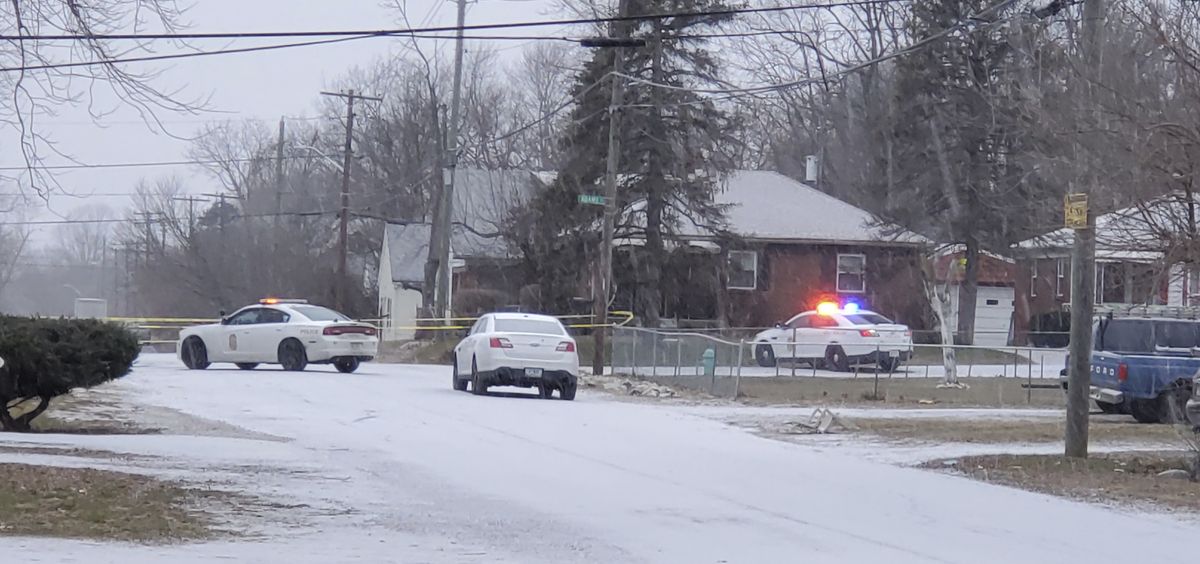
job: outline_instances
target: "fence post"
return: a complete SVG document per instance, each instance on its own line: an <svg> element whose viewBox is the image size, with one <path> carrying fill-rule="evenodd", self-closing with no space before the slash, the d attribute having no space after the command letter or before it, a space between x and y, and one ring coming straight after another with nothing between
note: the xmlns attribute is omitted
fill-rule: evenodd
<svg viewBox="0 0 1200 564"><path fill-rule="evenodd" d="M674 372L676 378L680 377L681 373L682 349L682 340L681 336L676 338L677 352L677 356L675 368L675 374Z"/></svg>
<svg viewBox="0 0 1200 564"><path fill-rule="evenodd" d="M633 338L631 368L631 375L635 378L637 375L636 367L637 361L637 345L640 340L640 333L635 329L632 330Z"/></svg>
<svg viewBox="0 0 1200 564"><path fill-rule="evenodd" d="M740 380L743 362L745 344L745 340L740 340L738 346L737 363L736 374L734 382L734 386L733 399L737 399L740 393Z"/></svg>
<svg viewBox="0 0 1200 564"><path fill-rule="evenodd" d="M792 333L791 342L791 377L796 377L797 351L797 345L796 341L797 335L797 329L793 327Z"/></svg>
<svg viewBox="0 0 1200 564"><path fill-rule="evenodd" d="M658 359L657 355L658 341L658 336L657 332L651 332L652 342L652 377L657 377L657 365Z"/></svg>

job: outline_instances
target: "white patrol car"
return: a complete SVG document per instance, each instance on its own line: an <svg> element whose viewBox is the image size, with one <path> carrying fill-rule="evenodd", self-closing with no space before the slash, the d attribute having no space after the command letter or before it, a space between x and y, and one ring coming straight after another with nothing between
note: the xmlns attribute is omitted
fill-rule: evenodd
<svg viewBox="0 0 1200 564"><path fill-rule="evenodd" d="M760 366L769 367L776 365L777 360L802 361L817 366L821 362L828 370L848 371L853 364L876 363L885 371L893 371L912 355L912 332L907 326L895 323L883 316L873 312L859 309L853 302L841 308L831 302L823 302L816 310L803 312L790 319L756 335L754 339L756 360Z"/></svg>
<svg viewBox="0 0 1200 564"><path fill-rule="evenodd" d="M454 348L452 383L455 390L466 391L469 383L473 394L485 394L489 386L536 387L543 398L550 399L554 391L558 389L560 399L573 400L576 393L579 364L575 342L558 319L550 316L518 313L493 313L482 316L472 327L468 335Z"/></svg>
<svg viewBox="0 0 1200 564"><path fill-rule="evenodd" d="M181 331L178 349L179 358L190 369L201 370L213 363L233 363L243 370L250 370L261 364L280 364L284 370L303 371L308 364L331 363L341 373L353 373L362 361L372 360L378 352L378 330L372 325L356 322L338 312L300 300L268 298L223 317L220 323L194 326Z"/></svg>

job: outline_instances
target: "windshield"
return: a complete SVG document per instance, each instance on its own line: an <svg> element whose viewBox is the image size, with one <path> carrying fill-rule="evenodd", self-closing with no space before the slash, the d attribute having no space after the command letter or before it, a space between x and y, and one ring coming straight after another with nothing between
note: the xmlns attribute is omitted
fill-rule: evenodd
<svg viewBox="0 0 1200 564"><path fill-rule="evenodd" d="M313 321L331 321L335 322L352 321L349 317L330 309L321 306L303 305L292 306L292 309Z"/></svg>
<svg viewBox="0 0 1200 564"><path fill-rule="evenodd" d="M881 315L873 313L861 313L857 314L849 314L844 316L851 324L858 325L885 324L892 324L893 321Z"/></svg>
<svg viewBox="0 0 1200 564"><path fill-rule="evenodd" d="M560 336L565 334L561 324L555 321L531 319L511 319L497 318L495 321L495 332L526 333L552 335L556 335Z"/></svg>

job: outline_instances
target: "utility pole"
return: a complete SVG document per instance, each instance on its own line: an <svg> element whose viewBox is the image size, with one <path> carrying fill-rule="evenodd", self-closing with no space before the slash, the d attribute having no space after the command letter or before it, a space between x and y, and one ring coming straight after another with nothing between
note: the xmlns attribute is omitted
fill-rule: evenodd
<svg viewBox="0 0 1200 564"><path fill-rule="evenodd" d="M620 139L619 110L623 100L623 79L618 75L624 71L625 46L645 45L644 41L629 41L627 24L618 20L612 24L613 39L584 40L582 45L592 47L615 47L610 102L608 110L608 150L606 168L605 198L601 241L599 247L598 274L592 278L600 284L593 291L592 317L595 328L593 333L595 345L592 362L593 374L599 375L603 374L608 318L608 302L612 289L612 251L617 211ZM618 17L624 17L628 10L628 0L618 0Z"/></svg>
<svg viewBox="0 0 1200 564"><path fill-rule="evenodd" d="M285 118L281 117L279 123L276 160L275 181L276 185L275 200L275 207L274 228L278 232L282 207L282 195L284 188L284 152L285 130ZM277 233L275 238L278 239Z"/></svg>
<svg viewBox="0 0 1200 564"><path fill-rule="evenodd" d="M334 296L335 308L344 309L348 295L346 287L348 251L348 236L350 173L353 154L352 149L354 117L354 106L355 100L360 99L381 102L382 98L360 95L351 89L346 93L320 92L322 95L339 97L347 99L346 127L339 216L338 260L337 278L334 285Z"/></svg>
<svg viewBox="0 0 1200 564"><path fill-rule="evenodd" d="M198 202L205 202L206 200L192 196L185 197L173 197L171 200L187 202L188 208L188 238L192 239L194 235L195 217L194 204Z"/></svg>
<svg viewBox="0 0 1200 564"><path fill-rule="evenodd" d="M451 102L446 166L449 172L443 176L443 184L438 205L436 206L437 214L431 227L431 236L430 261L437 261L437 273L433 315L449 317L450 294L452 290L451 277L451 239L453 216L453 195L459 149L459 125L464 44L463 29L465 22L467 0L457 0L457 25L455 46L454 73Z"/></svg>
<svg viewBox="0 0 1200 564"><path fill-rule="evenodd" d="M1076 227L1072 255L1071 296L1071 314L1066 424L1065 437L1065 456L1085 459L1088 455L1089 393L1090 385L1093 311L1095 286L1095 214L1087 209L1087 198L1099 178L1086 167L1081 167L1083 181L1081 186L1083 203L1087 226ZM1084 72L1087 104L1094 108L1098 102L1095 95L1097 83L1101 80L1100 51L1105 15L1105 0L1084 0L1082 20L1085 66L1088 72ZM1099 111L1087 114L1099 119ZM1076 145L1078 151L1081 140L1077 138Z"/></svg>

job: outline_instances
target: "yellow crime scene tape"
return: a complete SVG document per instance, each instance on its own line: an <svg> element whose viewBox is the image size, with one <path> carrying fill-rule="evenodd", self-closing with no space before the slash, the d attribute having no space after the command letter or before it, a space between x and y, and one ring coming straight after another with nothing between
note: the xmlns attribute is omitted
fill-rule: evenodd
<svg viewBox="0 0 1200 564"><path fill-rule="evenodd" d="M217 323L219 319L155 317L108 317L108 321L129 324L140 330L179 330L191 325L207 323ZM618 321L604 324L588 323L579 323L565 324L570 328L590 328L621 327L630 323L635 318L632 311L609 311L609 316L622 318ZM471 328L471 324L446 324L442 325L411 325L386 327L391 330L444 331L463 330ZM449 318L417 318L413 321L420 322L424 321L433 322L476 321L480 317L453 317ZM173 344L178 341L174 339L147 339L139 342L144 345ZM568 315L552 316L563 320L592 318L591 314L572 314ZM382 325L383 319L365 319L359 321Z"/></svg>

